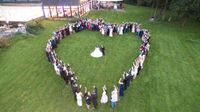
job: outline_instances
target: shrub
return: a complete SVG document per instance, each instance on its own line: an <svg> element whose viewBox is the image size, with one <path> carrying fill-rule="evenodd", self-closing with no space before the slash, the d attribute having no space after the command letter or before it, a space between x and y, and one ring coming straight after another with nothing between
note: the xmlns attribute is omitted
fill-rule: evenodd
<svg viewBox="0 0 200 112"><path fill-rule="evenodd" d="M68 19L69 23L74 23L80 19L77 18L72 18Z"/></svg>
<svg viewBox="0 0 200 112"><path fill-rule="evenodd" d="M40 20L35 20L31 21L26 24L26 28L27 32L29 32L31 34L36 34L44 28L42 25L42 21Z"/></svg>
<svg viewBox="0 0 200 112"><path fill-rule="evenodd" d="M0 38L0 48L9 47L10 43L9 45L9 38Z"/></svg>

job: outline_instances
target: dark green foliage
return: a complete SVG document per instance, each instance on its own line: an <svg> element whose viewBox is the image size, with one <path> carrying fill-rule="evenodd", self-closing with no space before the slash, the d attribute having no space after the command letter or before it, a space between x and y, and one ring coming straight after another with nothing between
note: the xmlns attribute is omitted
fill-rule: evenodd
<svg viewBox="0 0 200 112"><path fill-rule="evenodd" d="M27 32L29 32L31 34L36 34L42 30L43 30L43 27L41 23L43 21L39 20L35 20L31 21L26 24L26 28Z"/></svg>
<svg viewBox="0 0 200 112"><path fill-rule="evenodd" d="M175 0L177 1L172 1L171 6L170 4L170 9L174 12L173 15L174 13L177 17L186 19L191 18L192 18L199 21L200 19L200 0Z"/></svg>
<svg viewBox="0 0 200 112"><path fill-rule="evenodd" d="M137 5L144 6L151 6L153 2L153 0L137 0Z"/></svg>
<svg viewBox="0 0 200 112"><path fill-rule="evenodd" d="M154 0L125 0L124 2L128 4L132 4L142 6L151 6L153 1Z"/></svg>
<svg viewBox="0 0 200 112"><path fill-rule="evenodd" d="M137 4L137 0L124 0L125 3L130 4L136 5Z"/></svg>
<svg viewBox="0 0 200 112"><path fill-rule="evenodd" d="M162 18L162 20L164 20L166 19L167 11L168 10L172 12L169 16L175 18L174 20L182 21L184 25L186 23L188 19L192 19L195 20L200 21L200 0L136 0L132 1L130 0L126 0L125 3L129 3L134 4L141 6L144 6L151 7L155 8L153 15L154 16Z"/></svg>

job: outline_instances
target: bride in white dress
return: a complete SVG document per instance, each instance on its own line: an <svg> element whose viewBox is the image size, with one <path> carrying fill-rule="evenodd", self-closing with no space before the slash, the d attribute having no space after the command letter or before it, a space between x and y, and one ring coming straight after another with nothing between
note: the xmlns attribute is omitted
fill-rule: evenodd
<svg viewBox="0 0 200 112"><path fill-rule="evenodd" d="M103 54L100 47L98 46L97 46L94 51L90 54L92 57L99 58L103 56Z"/></svg>

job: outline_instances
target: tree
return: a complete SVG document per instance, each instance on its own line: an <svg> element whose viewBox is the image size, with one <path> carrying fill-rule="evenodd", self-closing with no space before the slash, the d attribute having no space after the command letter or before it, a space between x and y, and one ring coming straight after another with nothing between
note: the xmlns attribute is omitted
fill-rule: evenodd
<svg viewBox="0 0 200 112"><path fill-rule="evenodd" d="M154 8L155 8L154 12L154 16L162 16L163 21L165 19L166 11L168 8L169 10L169 5L171 2L171 0L153 0L152 3L153 1L152 6ZM159 13L158 11L159 9Z"/></svg>
<svg viewBox="0 0 200 112"><path fill-rule="evenodd" d="M187 21L189 18L193 18L199 21L200 17L200 13L199 15L200 9L200 0L176 0L172 1L172 2L170 6L170 8L175 15L176 16L179 18L183 18L183 22L182 25L184 26Z"/></svg>
<svg viewBox="0 0 200 112"><path fill-rule="evenodd" d="M137 0L124 0L125 3L130 4L137 4Z"/></svg>
<svg viewBox="0 0 200 112"><path fill-rule="evenodd" d="M187 20L192 18L200 22L200 0L124 0L130 2L130 1L135 4L145 6L154 8L154 10L152 14L152 16L157 17L161 17L163 21L164 19L165 21L167 9L168 10L169 10L173 13L169 15L172 16L173 16L179 19L183 20L182 26L183 25L187 22Z"/></svg>

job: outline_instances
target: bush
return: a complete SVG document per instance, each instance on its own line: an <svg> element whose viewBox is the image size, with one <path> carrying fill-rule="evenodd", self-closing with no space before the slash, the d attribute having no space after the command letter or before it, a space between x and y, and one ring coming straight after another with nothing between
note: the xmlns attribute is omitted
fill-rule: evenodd
<svg viewBox="0 0 200 112"><path fill-rule="evenodd" d="M2 48L9 47L10 43L9 45L9 38L0 38L0 48Z"/></svg>
<svg viewBox="0 0 200 112"><path fill-rule="evenodd" d="M26 28L27 32L29 32L31 34L36 34L40 31L44 29L44 27L42 25L42 21L40 20L35 20L31 21L26 24Z"/></svg>
<svg viewBox="0 0 200 112"><path fill-rule="evenodd" d="M123 1L127 4L131 4L136 5L137 4L137 0L125 0Z"/></svg>
<svg viewBox="0 0 200 112"><path fill-rule="evenodd" d="M80 19L77 18L70 18L72 19L68 19L69 23L74 23Z"/></svg>

